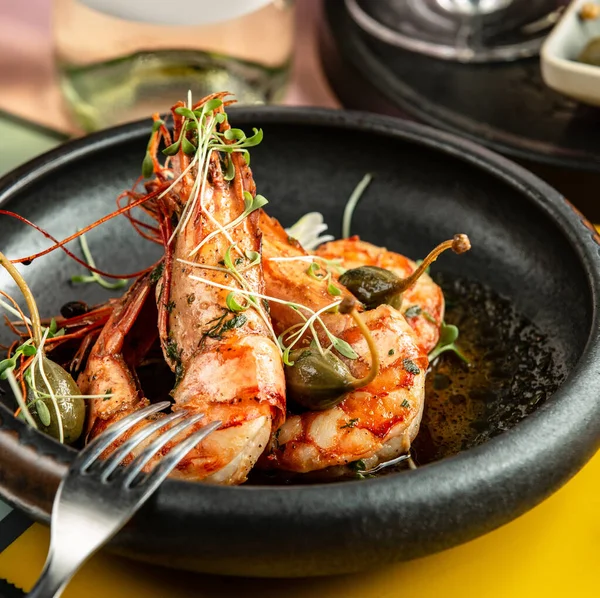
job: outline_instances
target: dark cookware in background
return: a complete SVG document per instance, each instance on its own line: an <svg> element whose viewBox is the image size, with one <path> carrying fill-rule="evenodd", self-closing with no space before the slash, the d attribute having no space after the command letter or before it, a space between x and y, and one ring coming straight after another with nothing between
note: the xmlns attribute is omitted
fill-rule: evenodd
<svg viewBox="0 0 600 598"><path fill-rule="evenodd" d="M324 17L320 33L320 48L323 65L330 84L344 106L351 109L366 110L416 120L472 139L514 159L556 187L595 222L600 222L600 206L594 190L600 186L600 110L577 103L549 89L541 79L538 57L508 62L469 64L437 59L387 44L367 33L355 23L349 14L344 0L323 0Z"/></svg>

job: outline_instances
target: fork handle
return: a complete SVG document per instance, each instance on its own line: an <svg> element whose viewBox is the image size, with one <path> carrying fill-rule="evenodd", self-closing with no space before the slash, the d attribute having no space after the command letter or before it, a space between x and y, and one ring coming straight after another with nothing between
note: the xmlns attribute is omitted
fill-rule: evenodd
<svg viewBox="0 0 600 598"><path fill-rule="evenodd" d="M58 598L62 593L68 583L77 571L90 555L87 552L80 557L73 556L68 563L60 562L61 559L54 558L54 553L51 551L48 556L42 572L37 582L30 592L27 594L28 598Z"/></svg>

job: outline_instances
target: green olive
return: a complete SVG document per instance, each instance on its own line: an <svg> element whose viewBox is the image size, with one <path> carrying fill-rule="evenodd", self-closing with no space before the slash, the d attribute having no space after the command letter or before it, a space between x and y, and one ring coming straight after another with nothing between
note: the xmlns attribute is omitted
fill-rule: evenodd
<svg viewBox="0 0 600 598"><path fill-rule="evenodd" d="M390 304L398 309L401 305L402 300L401 293L403 289L403 280L390 271L376 266L370 266L368 265L348 270L340 276L339 282L343 285L368 309L372 309L382 304Z"/></svg>
<svg viewBox="0 0 600 598"><path fill-rule="evenodd" d="M593 38L584 48L578 57L578 61L588 64L596 66L600 66L600 38Z"/></svg>
<svg viewBox="0 0 600 598"><path fill-rule="evenodd" d="M74 442L81 436L85 422L86 412L84 399L71 397L81 394L77 385L70 374L60 366L45 356L41 356L42 363L45 376L54 394L58 396L56 402L62 425L65 443L70 444ZM41 431L55 438L60 439L59 425L55 406L52 398L39 395L50 395L48 387L41 373L39 364L36 360L28 372L27 378L31 381L28 391L27 402L32 416ZM32 384L37 389L38 395L32 390Z"/></svg>
<svg viewBox="0 0 600 598"><path fill-rule="evenodd" d="M288 396L297 403L311 410L322 410L332 407L341 401L346 393L353 389L356 381L344 363L331 352L321 353L315 349L297 349L290 352L290 361L294 365L285 367L286 387Z"/></svg>

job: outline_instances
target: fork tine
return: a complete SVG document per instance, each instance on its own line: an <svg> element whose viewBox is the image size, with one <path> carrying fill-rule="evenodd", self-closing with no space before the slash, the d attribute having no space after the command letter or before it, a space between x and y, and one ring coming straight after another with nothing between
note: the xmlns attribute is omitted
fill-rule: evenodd
<svg viewBox="0 0 600 598"><path fill-rule="evenodd" d="M170 401L164 401L149 406L133 413L117 422L91 442L87 446L85 451L75 460L72 466L84 470L88 468L122 433L140 421L156 412L164 409L170 405Z"/></svg>
<svg viewBox="0 0 600 598"><path fill-rule="evenodd" d="M124 486L128 487L142 470L150 461L168 442L186 429L201 420L205 414L197 414L185 419L184 421L178 423L156 439L137 456L134 460L126 469L124 481Z"/></svg>
<svg viewBox="0 0 600 598"><path fill-rule="evenodd" d="M221 426L222 421L214 421L207 425L190 436L180 443L170 451L148 475L143 485L148 486L148 491L151 492L159 485L160 485L182 459L186 456L189 451L211 433Z"/></svg>
<svg viewBox="0 0 600 598"><path fill-rule="evenodd" d="M153 433L185 415L184 411L178 411L164 417L145 426L135 433L106 459L103 463L102 467L101 480L105 482L108 478L130 452Z"/></svg>

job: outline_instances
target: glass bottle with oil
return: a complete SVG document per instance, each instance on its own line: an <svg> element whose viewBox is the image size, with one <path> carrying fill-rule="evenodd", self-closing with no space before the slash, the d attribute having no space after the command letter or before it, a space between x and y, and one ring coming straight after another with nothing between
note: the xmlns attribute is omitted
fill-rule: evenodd
<svg viewBox="0 0 600 598"><path fill-rule="evenodd" d="M230 91L244 104L276 102L282 98L288 75L293 42L293 3L289 0L130 0L55 0L53 24L56 60L61 87L69 109L81 127L89 131L145 117L152 113L165 111L179 98L185 99L189 89L196 100L214 91Z"/></svg>

